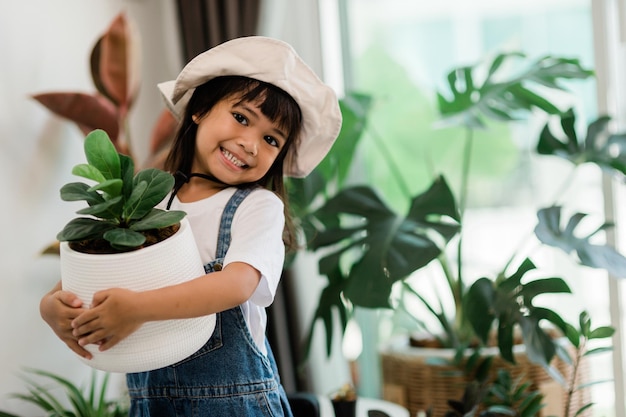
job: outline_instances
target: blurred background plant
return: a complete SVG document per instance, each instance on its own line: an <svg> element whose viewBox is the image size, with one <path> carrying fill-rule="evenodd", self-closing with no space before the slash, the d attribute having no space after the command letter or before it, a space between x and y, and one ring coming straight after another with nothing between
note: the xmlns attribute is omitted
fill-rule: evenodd
<svg viewBox="0 0 626 417"><path fill-rule="evenodd" d="M22 377L26 384L28 393L14 393L11 397L34 405L43 411L49 416L60 417L122 417L128 415L129 399L107 400L107 393L109 378L109 374L93 370L90 380L86 387L81 387L66 379L56 374L36 369L27 369ZM0 410L0 417L18 417L20 416ZM36 382L32 377L39 377L43 382Z"/></svg>
<svg viewBox="0 0 626 417"><path fill-rule="evenodd" d="M470 187L475 133L498 124L527 123L529 116L545 115L549 116L536 149L537 154L563 158L575 165L551 206L537 210L536 242L563 250L583 266L603 269L617 277L626 277L626 259L610 245L596 243L613 224L602 219L592 232L580 237L579 225L588 215L576 212L566 221L567 210L558 203L561 193L572 184L576 168L586 163L594 164L613 176L620 177L626 172L625 135L612 133L609 128L609 117L603 116L589 124L586 135L577 135L574 111L557 104L567 92L566 81L587 80L594 72L581 66L577 59L552 56L531 60L520 52L498 54L475 65L455 68L446 75L447 90L437 94L440 118L435 130L461 127L465 132L463 146L457 148L462 160L460 184L452 188L443 174L433 172L434 182L423 192L413 196L405 179L414 167L396 163L389 148L390 141L369 124L368 113L375 97L355 93L349 94L341 101L344 123L339 140L323 163L310 177L290 183L297 217L301 222L307 249L319 255L319 271L328 281L322 292L309 330L307 347L313 339L316 321L323 322L329 356L338 316L342 334L357 307L390 309L408 314L407 303L421 302L440 325L432 329L425 320L406 314L440 346L462 349L495 341L503 358L513 361L512 348L515 343L523 342L532 360L548 367L556 352L556 340L543 329L547 321L565 333L568 326L555 310L537 304L535 298L541 295L572 292L564 278L551 276L543 277L523 245L502 262L501 272L481 277L467 271L463 245L463 224ZM380 196L379 190L390 184L362 184L354 171L358 161L355 153L365 132L377 148L378 168L385 165L390 180L404 191L406 215L397 214ZM406 280L410 275L432 263L437 264L436 273L445 280L448 294L439 294L437 304L427 300L416 285ZM443 299L453 298L452 308L444 307ZM560 125L560 131L553 134L553 125Z"/></svg>

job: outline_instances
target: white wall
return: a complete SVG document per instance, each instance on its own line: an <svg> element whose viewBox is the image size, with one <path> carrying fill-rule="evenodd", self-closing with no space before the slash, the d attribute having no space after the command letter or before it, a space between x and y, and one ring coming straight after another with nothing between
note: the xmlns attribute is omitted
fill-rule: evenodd
<svg viewBox="0 0 626 417"><path fill-rule="evenodd" d="M30 94L53 90L94 92L88 66L88 57L95 41L119 12L125 10L136 23L143 42L143 83L139 98L131 115L131 129L136 142L135 151L138 157L145 155L145 143L158 113L163 107L155 86L157 82L175 77L179 69L176 34L170 0L89 0L25 0L27 1L0 1L0 185L2 205L0 223L0 409L26 415L34 415L33 408L8 397L8 393L25 392L18 374L23 367L39 368L58 373L77 383L87 382L90 372L54 335L41 319L38 312L39 299L59 278L58 259L52 256L40 256L38 252L54 240L54 236L74 214L75 207L61 201L58 195L59 187L73 179L70 173L71 167L82 160L82 136L74 125L56 117L29 97ZM117 378L114 385L120 387L122 378Z"/></svg>
<svg viewBox="0 0 626 417"><path fill-rule="evenodd" d="M174 78L180 66L173 0L26 0L0 3L0 139L0 187L2 191L0 227L0 410L27 415L34 414L33 407L8 397L10 393L25 392L19 373L23 367L39 368L57 373L77 383L87 383L91 372L56 337L40 318L38 311L39 300L59 279L58 259L53 256L42 256L38 253L54 240L54 236L73 215L77 207L60 200L58 190L64 184L75 179L70 173L71 167L83 161L82 135L74 125L57 117L30 98L31 94L49 91L94 91L88 68L88 58L95 41L119 12L125 10L136 23L142 40L143 78L140 96L131 113L130 124L135 154L141 161L147 154L146 142L156 118L163 106L155 86L158 82ZM291 43L318 74L323 74L322 56L320 48L317 2L293 2L285 0L266 0L262 14L261 34L277 37ZM310 370L312 389L323 395L347 380L348 371L337 346L333 360L325 360L322 332L320 327ZM317 301L316 289L303 285L299 291L301 314L307 326ZM314 261L305 260L301 265L307 272L306 281L315 288L325 282L309 275L316 266ZM123 378L119 376L114 380L115 392L123 388Z"/></svg>

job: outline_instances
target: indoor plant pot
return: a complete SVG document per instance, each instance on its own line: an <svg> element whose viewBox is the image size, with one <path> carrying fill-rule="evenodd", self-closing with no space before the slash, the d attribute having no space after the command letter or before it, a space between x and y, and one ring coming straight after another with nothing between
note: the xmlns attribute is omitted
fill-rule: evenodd
<svg viewBox="0 0 626 417"><path fill-rule="evenodd" d="M75 293L86 306L90 305L93 294L98 291L110 288L125 288L137 291L143 291L186 281L204 275L204 271L188 220L182 219L178 232L164 241L136 251L113 254L86 254L72 250L67 242L62 242L60 255L63 289ZM93 356L91 360L80 357L89 366L110 372L136 372L160 368L182 360L198 350L210 337L215 326L215 315L198 318L160 321L145 323L131 335L106 351L100 352L95 344L84 346Z"/></svg>
<svg viewBox="0 0 626 417"><path fill-rule="evenodd" d="M61 188L61 199L68 201L85 200L89 206L76 212L85 216L72 219L56 237L61 243L60 253L62 288L78 295L86 308L90 307L95 292L110 288L124 288L136 291L143 291L184 282L204 275L205 271L189 224L183 211L167 211L155 208L171 190L174 184L173 175L154 168L142 170L135 174L134 165L129 157L118 153L107 134L101 130L94 130L85 139L85 153L88 163L75 166L72 173L96 182L91 186L80 182L67 184ZM215 326L215 315L191 319L158 321L145 323L135 332L108 350L100 352L97 345L86 345L86 349L92 353L93 359L83 361L96 369L114 372L137 372L160 368L178 362L195 352L210 338Z"/></svg>

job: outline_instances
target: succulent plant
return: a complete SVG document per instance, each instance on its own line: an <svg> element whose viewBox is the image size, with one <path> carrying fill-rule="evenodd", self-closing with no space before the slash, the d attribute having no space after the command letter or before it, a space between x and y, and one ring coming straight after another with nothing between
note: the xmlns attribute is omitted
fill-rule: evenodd
<svg viewBox="0 0 626 417"><path fill-rule="evenodd" d="M109 245L113 251L127 251L142 247L147 241L146 234L178 224L186 213L182 211L168 211L155 208L171 190L174 184L174 176L157 168L148 168L135 173L133 159L118 152L105 131L96 129L85 137L84 147L87 163L77 165L72 169L73 174L96 182L94 186L80 182L74 182L64 185L59 192L63 201L76 201L85 200L89 205L75 213L89 217L78 217L70 221L57 236L58 240L64 242L99 241Z"/></svg>

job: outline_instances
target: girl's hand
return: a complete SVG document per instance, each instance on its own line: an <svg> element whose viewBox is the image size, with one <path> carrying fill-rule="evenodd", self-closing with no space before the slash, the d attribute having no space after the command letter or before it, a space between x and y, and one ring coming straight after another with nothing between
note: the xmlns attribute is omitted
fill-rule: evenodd
<svg viewBox="0 0 626 417"><path fill-rule="evenodd" d="M115 288L101 291L94 294L91 308L86 310L72 321L73 336L78 339L78 345L83 346L90 344L99 344L99 351L104 351L114 346L127 337L140 327L143 322L138 313L136 300L138 293L125 289Z"/></svg>
<svg viewBox="0 0 626 417"><path fill-rule="evenodd" d="M79 355L87 359L91 359L92 354L78 344L78 340L73 334L72 321L86 310L82 308L82 302L75 294L61 290L61 285L59 282L50 292L43 296L40 302L40 312L41 316L59 338L73 351Z"/></svg>

